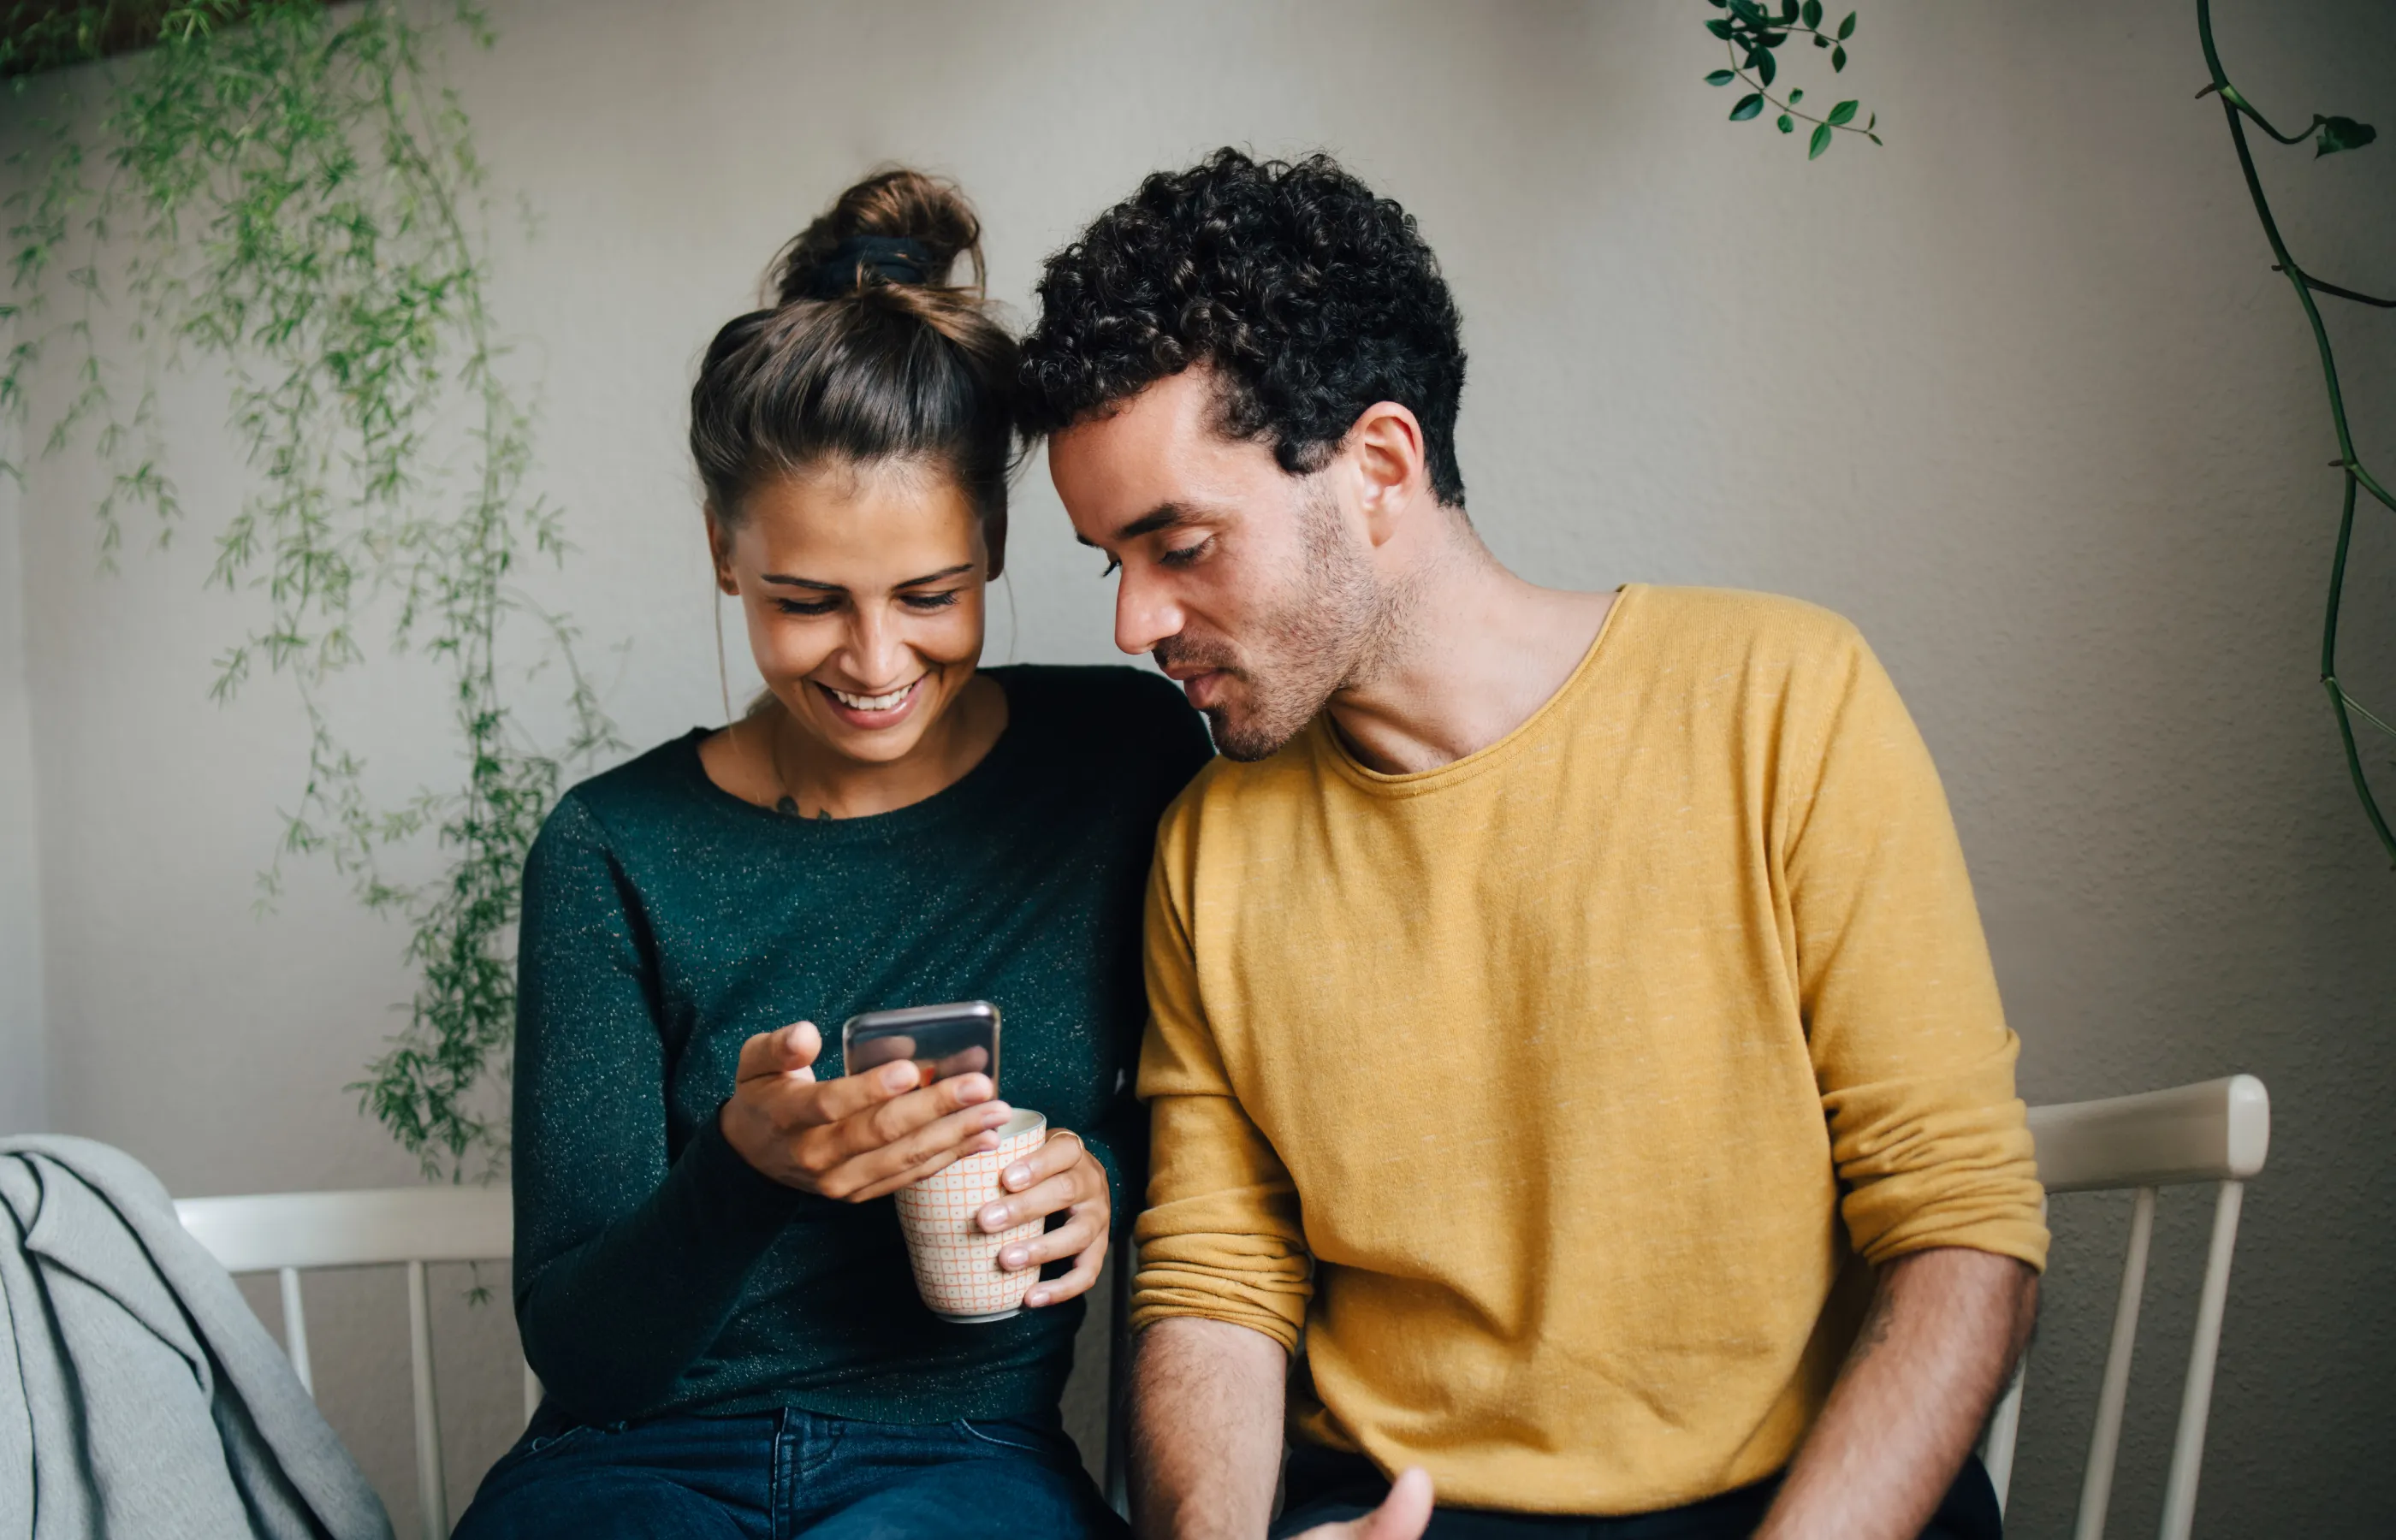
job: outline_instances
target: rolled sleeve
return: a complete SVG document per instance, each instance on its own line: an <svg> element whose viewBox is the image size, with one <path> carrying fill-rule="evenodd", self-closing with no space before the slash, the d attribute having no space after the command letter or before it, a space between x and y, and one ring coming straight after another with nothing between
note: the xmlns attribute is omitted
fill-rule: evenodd
<svg viewBox="0 0 2396 1540"><path fill-rule="evenodd" d="M1259 1332L1295 1352L1311 1294L1311 1262L1304 1241L1295 1186L1277 1152L1242 1109L1206 1022L1186 921L1187 828L1178 807L1166 819L1149 888L1146 913L1146 972L1151 1012L1140 1060L1138 1093L1150 1104L1151 1140L1148 1206L1135 1227L1141 1257L1133 1290L1130 1325L1136 1333L1165 1318L1191 1317L1220 1321Z"/></svg>
<svg viewBox="0 0 2396 1540"><path fill-rule="evenodd" d="M1934 764L1891 682L1859 637L1851 637L1807 794L1791 826L1786 865L1803 1013L1843 1192L1842 1212L1855 1252L1873 1265L1932 1247L1963 1247L2005 1255L2043 1269L2049 1242L2025 1107L2014 1091L2019 1041L2005 1023L1960 844Z"/></svg>

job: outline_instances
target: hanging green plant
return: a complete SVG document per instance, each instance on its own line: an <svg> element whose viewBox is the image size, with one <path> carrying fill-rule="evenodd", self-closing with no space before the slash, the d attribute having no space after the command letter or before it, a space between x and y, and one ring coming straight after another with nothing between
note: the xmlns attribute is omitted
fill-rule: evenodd
<svg viewBox="0 0 2396 1540"><path fill-rule="evenodd" d="M1801 110L1805 89L1791 86L1784 97L1772 94L1780 69L1777 50L1796 37L1808 37L1816 49L1828 51L1832 73L1844 73L1848 58L1845 45L1857 30L1857 15L1851 10L1831 33L1822 30L1825 14L1821 0L1782 0L1776 13L1750 0L1707 0L1711 7L1725 13L1704 23L1708 32L1724 43L1731 63L1704 76L1708 85L1721 87L1738 83L1750 88L1731 108L1728 120L1740 123L1760 117L1767 104L1777 111L1776 126L1784 136L1794 132L1798 120L1815 125L1808 139L1808 159L1819 158L1841 132L1858 134L1879 146L1874 112L1859 126L1855 121L1861 105L1857 100L1839 100L1821 117Z"/></svg>
<svg viewBox="0 0 2396 1540"><path fill-rule="evenodd" d="M442 80L440 47L450 34L487 47L492 34L471 2L420 16L381 0L334 8L312 0L212 0L196 4L14 6L0 37L0 65L22 90L27 73L148 45L71 83L21 158L24 186L11 202L13 339L0 376L0 403L50 455L88 445L110 479L96 511L102 561L113 563L137 510L166 542L191 519L169 469L154 393L161 370L197 359L223 373L230 426L253 475L247 496L218 529L210 581L256 606L246 636L218 659L213 695L228 702L262 670L296 693L310 732L281 841L259 880L270 906L291 857L327 859L370 909L405 918L416 986L405 1026L352 1091L433 1175L495 1171L505 1148L502 1085L513 1015L512 941L522 863L566 768L619 745L575 657L572 628L513 584L526 560L566 552L558 509L526 492L531 417L501 369L504 350L488 306L482 183L470 122ZM335 732L332 693L379 642L441 668L450 688L460 777L391 806L368 796L364 762ZM527 737L519 699L535 684L571 726L554 752ZM432 843L444 867L430 882L393 877L394 858ZM37 366L73 375L67 400L33 403ZM132 357L105 353L97 323L121 312Z"/></svg>

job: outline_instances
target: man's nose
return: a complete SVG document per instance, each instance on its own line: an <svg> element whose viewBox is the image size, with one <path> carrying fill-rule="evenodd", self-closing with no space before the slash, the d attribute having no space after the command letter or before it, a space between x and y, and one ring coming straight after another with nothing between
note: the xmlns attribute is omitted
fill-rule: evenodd
<svg viewBox="0 0 2396 1540"><path fill-rule="evenodd" d="M1184 625L1181 611L1156 581L1127 565L1123 569L1115 608L1115 643L1121 651L1135 656L1151 653L1159 644L1179 633Z"/></svg>

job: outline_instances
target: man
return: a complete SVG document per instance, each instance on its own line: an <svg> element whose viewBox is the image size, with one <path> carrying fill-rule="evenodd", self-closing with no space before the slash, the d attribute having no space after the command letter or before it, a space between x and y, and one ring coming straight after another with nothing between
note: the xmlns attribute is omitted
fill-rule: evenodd
<svg viewBox="0 0 2396 1540"><path fill-rule="evenodd" d="M1411 219L1326 159L1261 164L1227 150L1185 173L1155 176L1048 262L1024 366L1025 409L1079 536L1120 566L1116 643L1153 656L1209 716L1221 754L1165 816L1148 908L1151 1028L1139 1073L1155 1144L1135 1300L1134 1520L1148 1536L1255 1538L1268 1530L1289 1398L1286 1534L1837 1536L1994 1535L1994 1496L1968 1449L2026 1339L2047 1241L2014 1061L1957 842L1930 760L1885 675L1851 626L1792 600L1634 585L1603 595L1536 588L1497 564L1468 523L1453 436L1464 365L1455 305Z"/></svg>

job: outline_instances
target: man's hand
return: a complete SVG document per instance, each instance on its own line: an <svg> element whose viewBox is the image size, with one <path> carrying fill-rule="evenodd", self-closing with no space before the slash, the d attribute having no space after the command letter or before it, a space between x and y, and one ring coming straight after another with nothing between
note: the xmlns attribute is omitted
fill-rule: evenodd
<svg viewBox="0 0 2396 1540"><path fill-rule="evenodd" d="M1382 1504L1372 1512L1356 1520L1318 1526L1301 1533L1292 1540L1418 1540L1427 1530L1433 1509L1433 1486L1428 1474L1417 1467L1402 1472Z"/></svg>
<svg viewBox="0 0 2396 1540"><path fill-rule="evenodd" d="M2036 1275L2018 1260L1977 1251L1949 1248L1911 1254L1882 1268L1869 1313L1820 1417L1793 1463L1756 1540L1913 1540L1933 1515L2024 1348L2035 1313Z"/></svg>
<svg viewBox="0 0 2396 1540"><path fill-rule="evenodd" d="M1106 1256L1111 1232L1111 1199L1104 1169L1085 1147L1078 1134L1054 1129L1041 1149L1002 1173L1001 1187L1009 1195L985 1205L977 1217L983 1231L994 1233L1063 1210L1070 1215L1066 1223L1026 1243L1009 1246L1000 1253L999 1265L1007 1271L1018 1270L1071 1255L1074 1267L1061 1277L1035 1284L1024 1299L1027 1308L1049 1307L1084 1294L1095 1283Z"/></svg>
<svg viewBox="0 0 2396 1540"><path fill-rule="evenodd" d="M970 1074L925 1085L920 1066L909 1059L819 1083L811 1070L823 1042L814 1023L805 1022L747 1039L739 1056L735 1091L719 1113L719 1126L735 1149L756 1170L790 1187L842 1201L863 1202L929 1176L963 1156L995 1148L999 1141L993 1131L1012 1114L986 1075Z"/></svg>

